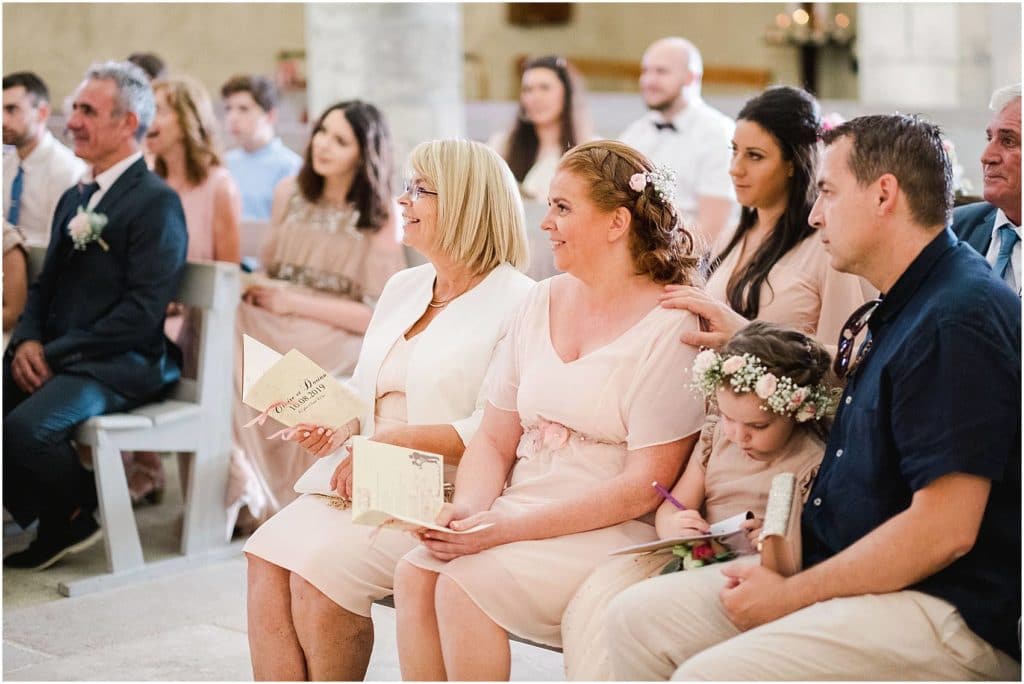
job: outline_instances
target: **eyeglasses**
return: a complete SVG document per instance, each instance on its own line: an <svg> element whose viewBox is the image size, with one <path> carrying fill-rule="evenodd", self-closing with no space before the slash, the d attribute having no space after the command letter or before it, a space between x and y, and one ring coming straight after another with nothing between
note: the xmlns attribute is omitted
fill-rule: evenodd
<svg viewBox="0 0 1024 684"><path fill-rule="evenodd" d="M836 357L833 366L833 370L838 379L843 379L854 370L871 349L872 340L869 334L851 365L851 360L855 341L858 335L870 319L877 306L881 303L882 299L875 299L866 302L855 310L846 322L841 330Z"/></svg>
<svg viewBox="0 0 1024 684"><path fill-rule="evenodd" d="M404 192L409 195L412 202L416 202L421 196L426 195L438 196L437 192L427 190L418 185L414 185L411 181L406 181L404 188Z"/></svg>

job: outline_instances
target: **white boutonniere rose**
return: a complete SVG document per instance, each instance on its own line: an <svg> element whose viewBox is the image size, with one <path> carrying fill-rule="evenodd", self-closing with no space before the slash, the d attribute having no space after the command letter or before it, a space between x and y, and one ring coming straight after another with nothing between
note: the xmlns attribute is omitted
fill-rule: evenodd
<svg viewBox="0 0 1024 684"><path fill-rule="evenodd" d="M74 244L75 250L84 251L89 243L97 242L104 251L109 251L109 245L101 238L101 234L108 221L107 217L103 214L98 213L79 207L76 214L68 223L68 232Z"/></svg>

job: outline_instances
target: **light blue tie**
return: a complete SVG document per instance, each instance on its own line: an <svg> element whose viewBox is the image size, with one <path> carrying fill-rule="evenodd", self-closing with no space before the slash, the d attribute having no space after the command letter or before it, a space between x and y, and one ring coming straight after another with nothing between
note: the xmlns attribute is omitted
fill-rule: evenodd
<svg viewBox="0 0 1024 684"><path fill-rule="evenodd" d="M20 215L20 200L23 188L23 167L19 165L18 170L11 187L11 194L7 220L12 225L17 226Z"/></svg>
<svg viewBox="0 0 1024 684"><path fill-rule="evenodd" d="M1000 241L1000 245L995 264L994 270L1000 278L1005 279L1008 270L1011 262L1011 258L1015 244L1021 238L1010 224L1005 224L998 229Z"/></svg>

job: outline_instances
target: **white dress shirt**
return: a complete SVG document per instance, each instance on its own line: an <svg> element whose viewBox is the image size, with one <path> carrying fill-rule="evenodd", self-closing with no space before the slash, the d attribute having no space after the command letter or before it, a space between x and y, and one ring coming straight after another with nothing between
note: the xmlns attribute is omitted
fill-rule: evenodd
<svg viewBox="0 0 1024 684"><path fill-rule="evenodd" d="M18 227L25 236L28 244L46 246L49 242L52 226L53 213L60 198L66 190L77 182L87 168L85 162L75 156L72 151L55 139L49 131L44 131L38 144L24 160L20 159L14 146L5 146L3 156L3 215L5 223L10 205L12 185L17 174L19 165L23 168L23 185L20 201Z"/></svg>
<svg viewBox="0 0 1024 684"><path fill-rule="evenodd" d="M88 184L94 181L99 185L99 189L90 197L87 208L91 210L95 208L109 189L125 171L143 156L143 152L139 151L121 160L93 178L92 169L87 169L79 181L83 184Z"/></svg>
<svg viewBox="0 0 1024 684"><path fill-rule="evenodd" d="M735 202L735 193L729 172L731 157L731 144L736 124L732 119L709 106L701 98L693 101L670 121L676 130L656 128L655 123L664 123L661 113L653 111L631 124L620 136L621 141L634 147L650 158L654 164L668 166L676 171L677 191L676 204L685 221L692 224L696 220L699 196L725 198Z"/></svg>
<svg viewBox="0 0 1024 684"><path fill-rule="evenodd" d="M997 209L993 225L989 248L986 254L987 261L994 267L1000 250L1001 240L999 228L1007 224L1011 226L1020 238L1021 234L1021 228L1010 221L1002 209ZM1019 238L1013 249L1010 260L1010 265L1005 274L1004 281L1016 292L1021 292L1022 279L1021 264L1022 244Z"/></svg>

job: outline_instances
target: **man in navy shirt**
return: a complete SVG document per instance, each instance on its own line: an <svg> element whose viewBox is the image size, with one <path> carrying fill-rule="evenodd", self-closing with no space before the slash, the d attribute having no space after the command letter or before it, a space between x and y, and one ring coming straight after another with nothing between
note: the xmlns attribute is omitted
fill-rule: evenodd
<svg viewBox="0 0 1024 684"><path fill-rule="evenodd" d="M850 318L850 334L866 319L870 336L859 349L841 342L836 369L848 379L820 470L802 514L804 570L787 579L755 563L737 563L660 577L627 589L609 605L610 650L616 676L627 679L956 679L1020 679L1018 627L1021 604L1021 504L1020 303L980 256L946 229L951 205L951 170L936 127L912 116L859 117L828 133L811 223L819 229L834 268L863 276L883 294L875 311Z"/></svg>

